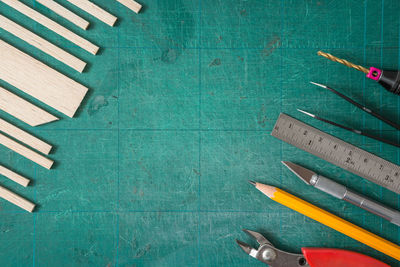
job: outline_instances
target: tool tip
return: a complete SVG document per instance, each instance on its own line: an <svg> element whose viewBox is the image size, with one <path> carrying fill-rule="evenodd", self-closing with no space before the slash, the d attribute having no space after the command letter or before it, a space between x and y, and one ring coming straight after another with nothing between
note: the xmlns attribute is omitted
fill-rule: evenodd
<svg viewBox="0 0 400 267"><path fill-rule="evenodd" d="M299 178L304 182L309 185L310 185L310 181L313 175L315 174L317 174L312 171L294 163L290 162L284 162L282 161L283 164Z"/></svg>
<svg viewBox="0 0 400 267"><path fill-rule="evenodd" d="M256 182L255 181L249 180L248 182L253 185L256 186Z"/></svg>
<svg viewBox="0 0 400 267"><path fill-rule="evenodd" d="M236 242L241 248L245 253L250 254L250 253L252 249L252 247L251 247L247 244L237 239L236 238Z"/></svg>
<svg viewBox="0 0 400 267"><path fill-rule="evenodd" d="M314 118L315 116L315 115L300 109L297 109L298 111L303 113Z"/></svg>
<svg viewBox="0 0 400 267"><path fill-rule="evenodd" d="M327 88L327 86L322 84L317 83L310 81L310 83L323 88Z"/></svg>

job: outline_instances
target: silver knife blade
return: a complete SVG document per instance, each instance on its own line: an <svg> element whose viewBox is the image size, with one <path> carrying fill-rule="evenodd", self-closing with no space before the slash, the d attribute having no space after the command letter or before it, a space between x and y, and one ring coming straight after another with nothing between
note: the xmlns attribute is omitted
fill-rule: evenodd
<svg viewBox="0 0 400 267"><path fill-rule="evenodd" d="M282 161L283 164L304 182L309 185L311 185L310 181L313 175L317 174L316 173L310 170L298 165L291 162L286 161Z"/></svg>

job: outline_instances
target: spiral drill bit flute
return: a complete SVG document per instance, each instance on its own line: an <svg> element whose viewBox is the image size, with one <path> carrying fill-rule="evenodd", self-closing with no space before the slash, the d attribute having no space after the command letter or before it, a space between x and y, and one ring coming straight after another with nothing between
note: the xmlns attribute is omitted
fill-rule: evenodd
<svg viewBox="0 0 400 267"><path fill-rule="evenodd" d="M356 69L367 74L366 77L376 81L380 84L387 90L395 94L400 95L400 72L391 70L381 70L372 66L368 69L360 65L354 64L346 60L338 58L328 53L323 52L318 50L318 55L322 56L328 59L342 64L348 67Z"/></svg>

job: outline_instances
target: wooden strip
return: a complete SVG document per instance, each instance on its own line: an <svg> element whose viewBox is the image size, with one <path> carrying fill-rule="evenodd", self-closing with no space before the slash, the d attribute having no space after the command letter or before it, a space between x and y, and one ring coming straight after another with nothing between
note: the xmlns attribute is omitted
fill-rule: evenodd
<svg viewBox="0 0 400 267"><path fill-rule="evenodd" d="M93 44L87 40L72 32L66 28L36 11L21 2L17 0L0 0L2 2L8 5L37 22L68 40L74 43L78 46L95 55L99 49L99 47Z"/></svg>
<svg viewBox="0 0 400 267"><path fill-rule="evenodd" d="M74 115L85 95L88 89L82 85L69 78L44 64L1 40L0 41L0 78L19 89L45 103L70 117Z"/></svg>
<svg viewBox="0 0 400 267"><path fill-rule="evenodd" d="M2 175L19 184L25 187L27 187L30 182L30 180L16 173L1 165L0 166L0 175Z"/></svg>
<svg viewBox="0 0 400 267"><path fill-rule="evenodd" d="M105 23L109 25L109 26L113 26L117 20L117 17L109 13L101 8L95 4L87 0L66 0L76 6Z"/></svg>
<svg viewBox="0 0 400 267"><path fill-rule="evenodd" d="M133 0L116 0L120 3L130 9L136 13L139 13L140 9L141 11L142 5Z"/></svg>
<svg viewBox="0 0 400 267"><path fill-rule="evenodd" d="M54 162L51 160L26 147L20 144L6 136L0 133L0 144L1 144L17 153L38 164L45 168L50 169Z"/></svg>
<svg viewBox="0 0 400 267"><path fill-rule="evenodd" d="M74 56L44 39L34 33L19 25L4 16L0 15L0 27L35 47L39 49L58 60L71 67L79 72L82 72L86 65L86 63Z"/></svg>
<svg viewBox="0 0 400 267"><path fill-rule="evenodd" d="M57 14L64 18L68 20L72 23L81 28L86 31L90 23L86 20L77 15L61 5L56 2L52 0L35 0L45 6Z"/></svg>
<svg viewBox="0 0 400 267"><path fill-rule="evenodd" d="M0 197L1 197L6 200L23 209L29 212L31 212L34 210L35 206L33 203L25 199L20 196L1 186L0 187Z"/></svg>
<svg viewBox="0 0 400 267"><path fill-rule="evenodd" d="M36 106L16 95L12 93L1 87L0 88L0 109L19 119L24 122L32 126L36 126L40 125L54 121L59 120L59 119L46 111Z"/></svg>
<svg viewBox="0 0 400 267"><path fill-rule="evenodd" d="M52 146L43 141L36 137L30 134L0 118L0 131L25 144L45 154L49 154L52 148Z"/></svg>

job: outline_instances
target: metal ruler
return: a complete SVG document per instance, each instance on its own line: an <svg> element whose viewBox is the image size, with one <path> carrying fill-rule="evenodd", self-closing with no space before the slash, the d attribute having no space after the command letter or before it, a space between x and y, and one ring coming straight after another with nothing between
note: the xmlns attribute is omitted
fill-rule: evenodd
<svg viewBox="0 0 400 267"><path fill-rule="evenodd" d="M281 113L272 131L271 135L286 142L338 166L368 180L384 187L396 193L400 193L400 166L399 166L341 140L306 124L285 114Z"/></svg>

